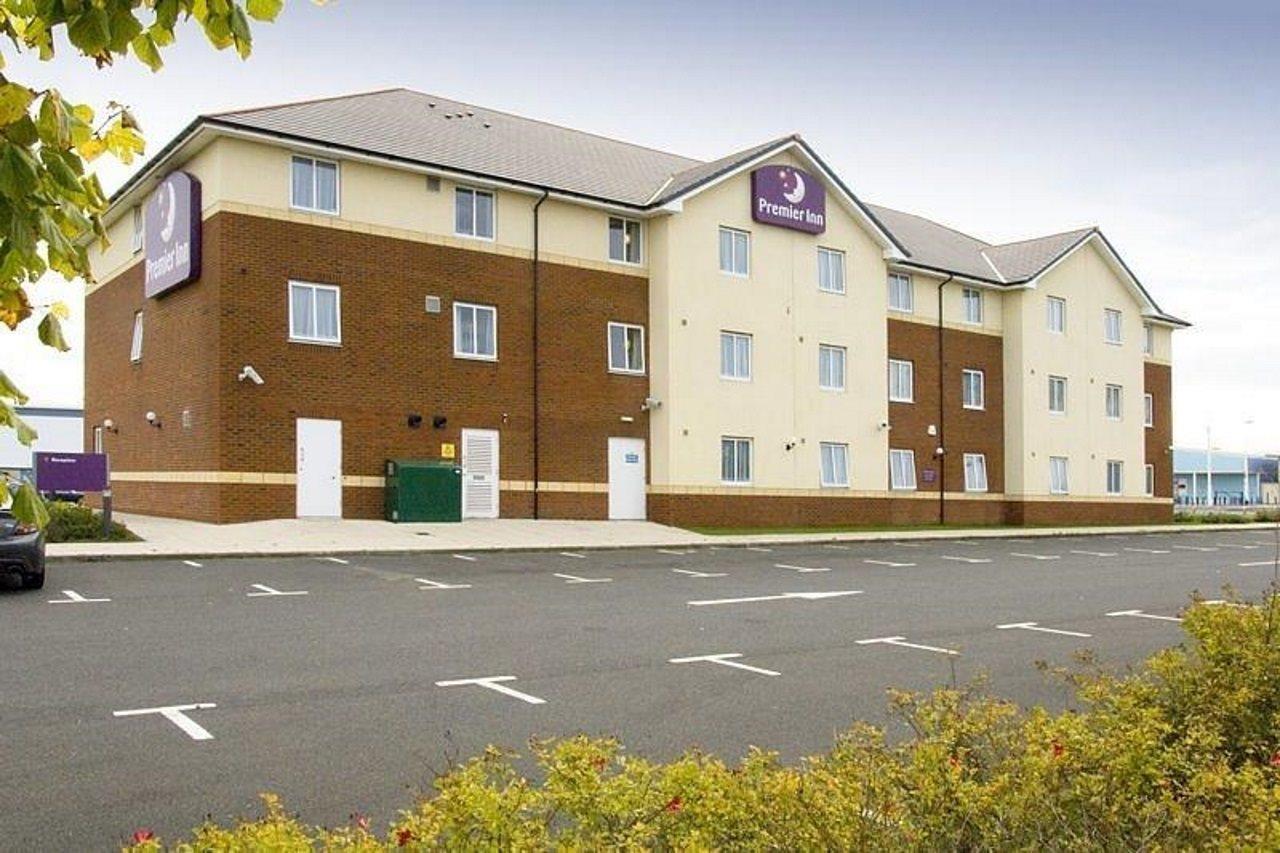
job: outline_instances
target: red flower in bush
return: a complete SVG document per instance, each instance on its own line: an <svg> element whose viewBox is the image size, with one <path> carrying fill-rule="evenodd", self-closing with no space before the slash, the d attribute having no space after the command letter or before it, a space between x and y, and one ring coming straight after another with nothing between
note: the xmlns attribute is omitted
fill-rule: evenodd
<svg viewBox="0 0 1280 853"><path fill-rule="evenodd" d="M1278 751L1272 755L1269 762L1271 766L1276 768L1280 768L1280 751Z"/></svg>
<svg viewBox="0 0 1280 853"><path fill-rule="evenodd" d="M1055 758L1059 758L1063 756L1065 752L1065 747L1056 740L1052 742L1052 753Z"/></svg>
<svg viewBox="0 0 1280 853"><path fill-rule="evenodd" d="M358 828L365 831L369 830L370 823L368 817L365 815L357 812L351 815L351 822Z"/></svg>
<svg viewBox="0 0 1280 853"><path fill-rule="evenodd" d="M155 840L155 833L149 829L143 828L135 831L132 835L132 840L134 844L141 844Z"/></svg>
<svg viewBox="0 0 1280 853"><path fill-rule="evenodd" d="M682 798L677 795L667 802L664 808L665 811L674 813L680 811L683 806Z"/></svg>
<svg viewBox="0 0 1280 853"><path fill-rule="evenodd" d="M603 772L607 766L607 761L605 757L601 756L597 756L591 760L591 766L598 772Z"/></svg>
<svg viewBox="0 0 1280 853"><path fill-rule="evenodd" d="M958 757L954 755L948 757L948 762L951 768L956 769L960 769L961 763Z"/></svg>
<svg viewBox="0 0 1280 853"><path fill-rule="evenodd" d="M415 839L415 837L412 830L408 828L401 828L396 833L396 837L397 845L401 847L406 846Z"/></svg>

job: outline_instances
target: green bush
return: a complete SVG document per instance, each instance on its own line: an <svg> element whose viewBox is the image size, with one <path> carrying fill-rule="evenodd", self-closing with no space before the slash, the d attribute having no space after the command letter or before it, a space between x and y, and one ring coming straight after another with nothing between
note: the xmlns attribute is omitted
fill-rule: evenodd
<svg viewBox="0 0 1280 853"><path fill-rule="evenodd" d="M90 507L66 502L54 501L47 504L51 518L46 528L47 541L51 543L90 541L103 541L103 527L101 515L93 511ZM113 521L107 541L133 541L139 539L122 524Z"/></svg>
<svg viewBox="0 0 1280 853"><path fill-rule="evenodd" d="M529 781L514 770L509 755L492 749L436 779L436 792L405 812L382 834L361 819L336 830L308 826L287 814L277 799L267 794L265 817L227 828L208 823L174 849L198 851L443 849L520 850L676 849L859 850L1083 850L1280 849L1280 598L1272 595L1264 607L1194 604L1184 615L1189 644L1156 654L1132 675L1118 677L1094 671L1071 675L1082 710L1055 714L987 697L975 690L941 690L927 696L894 693L891 703L915 734L905 742L890 744L882 730L861 723L840 738L831 751L788 768L772 754L755 750L735 766L696 751L665 765L629 755L617 742L579 737L533 745L542 781ZM129 850L164 849L143 830Z"/></svg>
<svg viewBox="0 0 1280 853"><path fill-rule="evenodd" d="M1238 512L1216 511L1180 510L1175 512L1175 521L1179 523L1200 524L1237 524L1261 522L1270 523L1280 522L1280 509L1272 508L1261 508L1253 510L1243 510Z"/></svg>

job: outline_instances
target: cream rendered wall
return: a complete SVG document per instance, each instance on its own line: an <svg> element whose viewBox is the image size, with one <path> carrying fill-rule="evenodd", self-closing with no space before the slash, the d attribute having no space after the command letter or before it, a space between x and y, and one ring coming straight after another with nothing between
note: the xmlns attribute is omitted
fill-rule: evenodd
<svg viewBox="0 0 1280 853"><path fill-rule="evenodd" d="M1153 324L1154 336L1153 354L1146 356L1146 360L1168 365L1172 363L1173 329L1166 326Z"/></svg>
<svg viewBox="0 0 1280 853"><path fill-rule="evenodd" d="M1143 361L1141 305L1091 243L1078 250L1041 279L1036 288L1008 292L1004 298L1006 410L1006 494L1049 497L1049 456L1068 457L1069 498L1105 498L1107 460L1124 462L1123 497L1141 499L1144 495ZM1068 378L1067 414L1050 415L1048 405L1048 379L1051 374ZM1046 296L1064 297L1067 305L1066 334L1048 332ZM1103 318L1106 307L1123 311L1122 344L1115 345L1104 342ZM1105 418L1105 386L1110 383L1123 386L1122 420L1116 421Z"/></svg>
<svg viewBox="0 0 1280 853"><path fill-rule="evenodd" d="M650 268L651 390L664 404L651 415L651 482L656 486L720 487L720 436L753 438L753 488L819 489L819 442L849 443L851 489L886 490L888 434L877 426L887 420L886 355L886 266L881 249L842 207L828 188L826 232L815 236L751 220L750 174L746 172L686 200L682 211L652 224ZM750 383L720 378L719 336L722 329L753 334L753 374ZM751 233L751 271L746 279L719 272L718 228L723 225ZM822 343L847 347L845 392L825 392L818 388L818 345ZM823 294L817 287L817 248L821 246L845 251L846 295ZM805 167L788 155L769 162ZM789 453L783 445L793 439L801 442Z"/></svg>
<svg viewBox="0 0 1280 853"><path fill-rule="evenodd" d="M960 330L1001 335L1003 329L1003 304L1004 292L998 289L965 284L953 280L943 288L943 304L944 326ZM901 273L910 273L914 296L914 312L888 311L888 318L937 325L937 286L946 276L899 268L894 271ZM979 324L968 323L965 319L962 300L962 292L965 287L973 287L983 292L983 322ZM886 280L886 302L887 306L887 284Z"/></svg>

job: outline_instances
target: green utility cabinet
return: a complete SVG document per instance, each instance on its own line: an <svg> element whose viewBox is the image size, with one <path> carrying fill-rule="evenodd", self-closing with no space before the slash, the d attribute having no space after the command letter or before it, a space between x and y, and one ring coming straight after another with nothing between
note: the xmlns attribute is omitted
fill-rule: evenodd
<svg viewBox="0 0 1280 853"><path fill-rule="evenodd" d="M385 520L396 522L456 522L461 520L461 502L462 472L459 464L446 460L425 460L402 459L387 461L385 472Z"/></svg>

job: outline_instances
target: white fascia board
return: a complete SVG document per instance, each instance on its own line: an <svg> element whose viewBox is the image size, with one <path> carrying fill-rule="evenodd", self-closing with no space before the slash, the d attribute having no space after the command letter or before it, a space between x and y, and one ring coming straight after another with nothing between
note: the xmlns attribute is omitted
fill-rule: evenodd
<svg viewBox="0 0 1280 853"><path fill-rule="evenodd" d="M889 268L894 271L903 272L914 275L920 275L941 280L950 277L952 281L977 288L982 288L1000 291L1010 290L1016 288L993 282L974 278L960 274L912 264L910 259L900 259L890 260Z"/></svg>
<svg viewBox="0 0 1280 853"><path fill-rule="evenodd" d="M1039 281L1084 246L1091 243L1095 244L1110 268L1126 285L1142 306L1143 314L1156 313L1160 310L1152 301L1143 288L1103 237L1099 230L1095 228L1062 253L1058 258L1026 283L1027 289L1035 289Z"/></svg>

